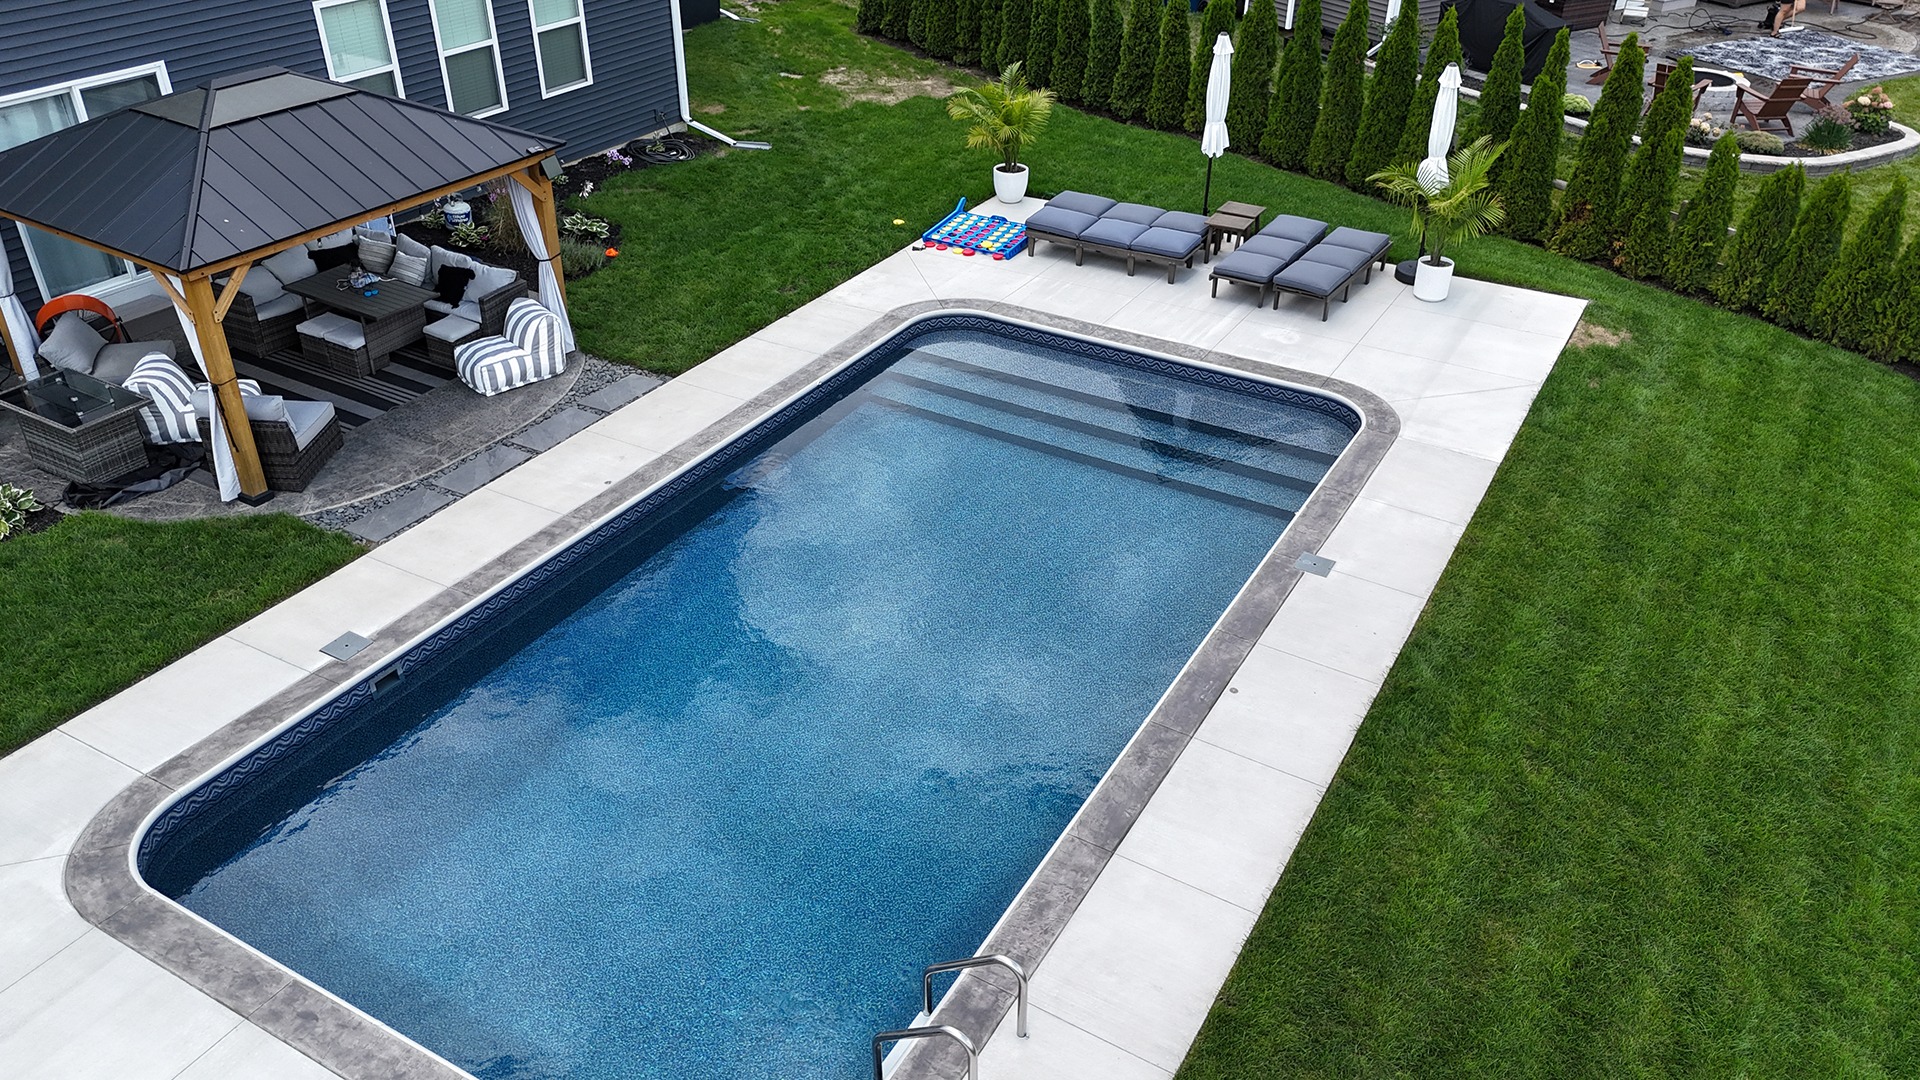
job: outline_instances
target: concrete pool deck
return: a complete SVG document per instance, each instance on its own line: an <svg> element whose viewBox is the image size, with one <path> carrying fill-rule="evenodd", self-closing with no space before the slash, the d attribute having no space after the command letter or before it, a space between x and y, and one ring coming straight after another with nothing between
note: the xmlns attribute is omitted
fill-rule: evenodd
<svg viewBox="0 0 1920 1080"><path fill-rule="evenodd" d="M1245 658L1038 967L1033 984L1032 1038L994 1037L983 1056L987 1077L1163 1077L1177 1067L1278 875L1584 306L1584 301L1459 279L1447 304L1424 305L1383 274L1320 322L1317 303L1285 297L1280 311L1254 308L1251 291L1231 289L1210 300L1204 266L1182 272L1177 286L1095 255L1076 268L1069 252L1051 246L1004 263L931 251L903 251L463 499L327 579L0 761L0 1031L0 1072L10 1077L325 1077L333 1073L94 923L114 917L103 897L69 897L69 868L109 851L88 823L131 787L153 793L187 784L220 759L201 744L273 700L312 700L340 680L361 677L393 650L507 575L501 559L532 561L578 532L570 523L634 483L666 475L792 393L776 387L899 308L947 300L1001 303L1111 327L1122 345L1138 334L1230 366L1333 378L1371 390L1399 415L1399 434L1318 550L1336 564L1329 577L1302 576L1264 630L1249 630ZM301 983L264 987L250 1016L298 1017ZM343 666L316 651L346 629L377 639L370 652ZM354 1040L374 1032L314 1033L314 1039Z"/></svg>

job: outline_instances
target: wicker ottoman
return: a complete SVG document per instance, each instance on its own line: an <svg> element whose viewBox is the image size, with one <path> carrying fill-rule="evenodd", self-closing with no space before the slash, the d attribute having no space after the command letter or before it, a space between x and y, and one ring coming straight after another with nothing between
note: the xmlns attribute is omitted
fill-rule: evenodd
<svg viewBox="0 0 1920 1080"><path fill-rule="evenodd" d="M371 375L376 369L368 351L365 331L359 321L338 313L325 313L300 323L296 328L303 354L308 362L324 369L348 376Z"/></svg>
<svg viewBox="0 0 1920 1080"><path fill-rule="evenodd" d="M447 316L427 325L423 331L428 361L436 368L452 373L457 372L455 354L457 347L482 336L482 327L480 323L457 316Z"/></svg>

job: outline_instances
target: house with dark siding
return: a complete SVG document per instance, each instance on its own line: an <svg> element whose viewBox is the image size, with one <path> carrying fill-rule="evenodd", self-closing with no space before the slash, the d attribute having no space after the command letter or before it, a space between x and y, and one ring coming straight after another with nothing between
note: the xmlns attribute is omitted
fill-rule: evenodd
<svg viewBox="0 0 1920 1080"><path fill-rule="evenodd" d="M715 0L0 0L0 150L110 111L222 76L275 65L565 139L568 158L578 158L681 123L686 119L681 30L718 16ZM150 284L127 263L55 236L9 223L0 226L0 244L29 313L49 296L83 290L109 300L150 291Z"/></svg>

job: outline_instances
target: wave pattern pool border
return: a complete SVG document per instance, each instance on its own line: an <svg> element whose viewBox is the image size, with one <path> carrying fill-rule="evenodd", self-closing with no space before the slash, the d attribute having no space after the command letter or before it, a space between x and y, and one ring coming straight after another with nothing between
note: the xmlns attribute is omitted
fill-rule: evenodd
<svg viewBox="0 0 1920 1080"><path fill-rule="evenodd" d="M906 353L915 337L938 331L981 331L1191 383L1228 390L1328 415L1357 434L1363 425L1358 411L1328 396L1154 357L983 316L953 315L921 320L894 332L887 341L705 457L607 523L569 545L450 624L262 746L198 786L167 809L138 842L137 865L144 875L153 853L197 816L244 787L250 778L271 767L371 701L385 680L409 675L531 597L572 566L643 522L684 492L758 451L762 444L783 434L782 426Z"/></svg>
<svg viewBox="0 0 1920 1080"><path fill-rule="evenodd" d="M1227 373L1241 372L1263 388L1275 380L1340 397L1363 417L1364 425L1228 608L995 927L982 950L1006 952L1041 963L1135 821L1301 576L1294 560L1323 544L1400 436L1401 421L1391 404L1361 385L1289 366L1285 342L1258 345L1243 354L1179 342L991 299L958 297L915 301L878 314L796 372L777 380L591 497L372 631L373 645L353 660L322 664L289 686L251 699L199 740L142 773L94 814L67 857L62 883L75 911L89 923L245 1018L251 1025L349 1080L468 1080L467 1073L152 889L135 872L137 848L155 820L187 793L202 787L325 703L349 693L521 576L532 574L574 540L622 515L694 461L774 417L783 406L901 332L958 313L1121 351L1146 352ZM984 1046L1012 1005L1011 996L969 973L956 982L936 1008L936 1022L955 1025ZM894 1073L895 1080L918 1080L951 1073L957 1048L922 1041Z"/></svg>

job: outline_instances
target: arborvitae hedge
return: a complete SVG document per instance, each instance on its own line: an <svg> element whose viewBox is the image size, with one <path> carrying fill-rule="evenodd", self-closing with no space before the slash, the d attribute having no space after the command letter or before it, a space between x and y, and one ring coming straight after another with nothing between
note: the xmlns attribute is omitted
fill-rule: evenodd
<svg viewBox="0 0 1920 1080"><path fill-rule="evenodd" d="M1426 155L1432 116L1439 89L1439 77L1448 63L1462 63L1462 50L1458 31L1457 8L1448 5L1444 10L1427 50L1425 62L1408 114L1408 121L1394 160L1402 162L1422 160ZM1500 164L1504 167L1510 163L1515 148L1511 147L1502 156Z"/></svg>
<svg viewBox="0 0 1920 1080"><path fill-rule="evenodd" d="M1367 46L1368 4L1355 2L1350 4L1347 15L1339 26L1328 54L1319 112L1308 154L1308 171L1313 176L1335 182L1344 180L1346 163L1351 153L1364 106L1365 86L1364 56Z"/></svg>
<svg viewBox="0 0 1920 1080"><path fill-rule="evenodd" d="M951 59L955 56L958 27L959 7L966 0L933 0L926 18L926 41L923 47L930 55L943 59Z"/></svg>
<svg viewBox="0 0 1920 1080"><path fill-rule="evenodd" d="M1089 40L1089 9L1087 0L1059 0L1055 44L1051 74L1053 87L1059 100L1072 103L1082 100L1083 77L1086 69Z"/></svg>
<svg viewBox="0 0 1920 1080"><path fill-rule="evenodd" d="M1804 171L1797 164L1764 177L1731 239L1725 245L1725 270L1712 285L1716 298L1729 307L1756 307L1763 303L1773 274L1783 258L1799 212L1805 181Z"/></svg>
<svg viewBox="0 0 1920 1080"><path fill-rule="evenodd" d="M1300 170L1306 166L1317 119L1322 85L1322 58L1320 50L1320 0L1300 0L1296 10L1293 33L1282 50L1275 92L1271 100L1259 148L1262 155L1282 169Z"/></svg>
<svg viewBox="0 0 1920 1080"><path fill-rule="evenodd" d="M896 40L906 40L908 35L908 25L912 10L912 0L887 0L883 13L880 32L883 36Z"/></svg>
<svg viewBox="0 0 1920 1080"><path fill-rule="evenodd" d="M1827 177L1815 186L1796 222L1784 256L1770 284L1763 312L1769 319L1789 328L1808 329L1818 288L1833 265L1844 238L1851 197L1851 175L1843 172Z"/></svg>
<svg viewBox="0 0 1920 1080"><path fill-rule="evenodd" d="M1727 229L1732 220L1734 195L1738 182L1739 149L1734 134L1730 131L1714 143L1700 188L1682 207L1671 238L1665 272L1666 279L1675 289L1685 292L1705 291L1718 276L1718 256L1727 241Z"/></svg>
<svg viewBox="0 0 1920 1080"><path fill-rule="evenodd" d="M1052 59L1055 46L1055 30L1057 22L1057 0L1030 0L1030 25L1026 64L1023 70L1028 73L1029 85L1035 87L1050 87L1052 83Z"/></svg>
<svg viewBox="0 0 1920 1080"><path fill-rule="evenodd" d="M1022 63L1024 72L1028 46L1031 35L1032 14L1030 0L1003 0L999 28L999 51L998 62L989 69L997 72L1016 62Z"/></svg>
<svg viewBox="0 0 1920 1080"><path fill-rule="evenodd" d="M886 0L860 0L856 10L855 29L857 33L874 34L879 32L884 19Z"/></svg>
<svg viewBox="0 0 1920 1080"><path fill-rule="evenodd" d="M1106 109L1112 106L1114 85L1122 49L1124 26L1119 0L1093 0L1087 59L1081 86L1081 98L1089 107Z"/></svg>
<svg viewBox="0 0 1920 1080"><path fill-rule="evenodd" d="M1619 50L1584 137L1579 142L1578 159L1555 216L1555 226L1546 246L1576 259L1594 259L1607 253L1626 157L1641 109L1642 77L1645 56L1634 33L1628 35Z"/></svg>
<svg viewBox="0 0 1920 1080"><path fill-rule="evenodd" d="M1920 357L1920 240L1908 243L1875 300L1872 327L1865 344L1867 355L1883 362Z"/></svg>
<svg viewBox="0 0 1920 1080"><path fill-rule="evenodd" d="M1188 132L1195 133L1200 131L1204 121L1206 87L1213 61L1213 52L1219 33L1227 33L1231 39L1235 28L1236 14L1236 0L1209 0L1204 10L1199 39L1194 43L1186 110L1183 125ZM1239 58L1237 51L1233 58L1236 62Z"/></svg>
<svg viewBox="0 0 1920 1080"><path fill-rule="evenodd" d="M1888 268L1894 264L1899 252L1906 199L1905 179L1896 173L1892 185L1857 229L1821 283L1812 309L1811 326L1817 335L1848 348L1864 352L1873 335L1878 299L1887 290Z"/></svg>
<svg viewBox="0 0 1920 1080"><path fill-rule="evenodd" d="M1278 17L1274 0L1252 0L1238 34L1233 62L1233 78L1227 118L1230 144L1243 153L1254 154L1265 124L1279 44Z"/></svg>
<svg viewBox="0 0 1920 1080"><path fill-rule="evenodd" d="M1134 0L1123 37L1119 66L1116 72L1111 105L1112 110L1121 120L1130 120L1144 112L1152 86L1156 52L1160 34L1161 0Z"/></svg>
<svg viewBox="0 0 1920 1080"><path fill-rule="evenodd" d="M1667 260L1673 208L1684 151L1684 134L1691 112L1693 87L1691 58L1683 56L1662 92L1655 97L1643 123L1641 145L1629 165L1615 219L1616 265L1635 278L1659 276Z"/></svg>
<svg viewBox="0 0 1920 1080"><path fill-rule="evenodd" d="M996 74L1001 70L997 64L1000 42L1001 0L974 0L977 6L979 24L976 63L990 73Z"/></svg>
<svg viewBox="0 0 1920 1080"><path fill-rule="evenodd" d="M1496 143L1507 141L1520 114L1521 89L1525 56L1523 38L1526 22L1523 5L1516 5L1506 20L1502 39L1490 64L1481 93L1476 135L1491 136Z"/></svg>
<svg viewBox="0 0 1920 1080"><path fill-rule="evenodd" d="M1191 39L1186 9L1178 4L1167 4L1162 8L1160 40L1147 113L1148 124L1166 130L1177 130L1184 124L1192 54Z"/></svg>
<svg viewBox="0 0 1920 1080"><path fill-rule="evenodd" d="M1369 84L1359 129L1346 166L1346 181L1358 190L1370 190L1369 177L1392 162L1407 127L1419 61L1419 34L1418 0L1406 0L1376 58L1375 72Z"/></svg>
<svg viewBox="0 0 1920 1080"><path fill-rule="evenodd" d="M909 42L924 49L926 40L928 17L932 8L937 4L944 3L946 0L905 0L909 4L908 37Z"/></svg>
<svg viewBox="0 0 1920 1080"><path fill-rule="evenodd" d="M1552 217L1554 181L1563 132L1563 105L1570 54L1570 32L1564 28L1559 31L1545 61L1542 73L1533 85L1527 106L1515 126L1513 136L1495 171L1494 183L1506 212L1505 231L1512 236L1527 239L1539 238ZM1425 155L1423 139L1419 155Z"/></svg>

